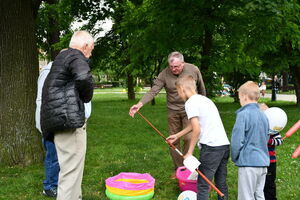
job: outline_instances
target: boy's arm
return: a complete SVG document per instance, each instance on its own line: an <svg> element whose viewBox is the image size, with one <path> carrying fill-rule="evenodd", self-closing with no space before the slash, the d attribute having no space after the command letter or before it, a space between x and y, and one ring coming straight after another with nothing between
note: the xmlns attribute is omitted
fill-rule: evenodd
<svg viewBox="0 0 300 200"><path fill-rule="evenodd" d="M198 117L194 117L190 119L192 130L190 142L188 151L184 157L185 158L186 158L192 155L195 147L198 141L200 133L200 126Z"/></svg>
<svg viewBox="0 0 300 200"><path fill-rule="evenodd" d="M280 136L279 132L278 132L274 134L272 138L271 136L268 142L269 146L270 145L278 146L282 144L283 142L281 135Z"/></svg>
<svg viewBox="0 0 300 200"><path fill-rule="evenodd" d="M187 123L189 124L181 131L173 135L170 135L167 139L168 141L172 143L176 141L176 140L190 132L192 130L192 126L191 123Z"/></svg>
<svg viewBox="0 0 300 200"><path fill-rule="evenodd" d="M234 127L232 131L231 145L232 147L231 155L232 159L233 162L237 162L240 152L244 145L245 133L245 116L241 115L238 114L237 117Z"/></svg>

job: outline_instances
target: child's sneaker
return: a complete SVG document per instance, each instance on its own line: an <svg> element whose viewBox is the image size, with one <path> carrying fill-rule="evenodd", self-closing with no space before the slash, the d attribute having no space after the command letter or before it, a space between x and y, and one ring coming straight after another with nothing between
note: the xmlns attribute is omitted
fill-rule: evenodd
<svg viewBox="0 0 300 200"><path fill-rule="evenodd" d="M56 188L52 188L48 190L43 190L43 195L50 197L56 197L57 195L57 189Z"/></svg>

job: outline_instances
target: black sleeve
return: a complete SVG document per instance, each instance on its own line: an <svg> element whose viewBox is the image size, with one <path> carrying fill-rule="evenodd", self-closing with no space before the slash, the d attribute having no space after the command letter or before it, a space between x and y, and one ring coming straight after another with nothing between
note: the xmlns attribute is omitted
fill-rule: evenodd
<svg viewBox="0 0 300 200"><path fill-rule="evenodd" d="M92 76L90 72L90 68L88 64L85 60L78 58L76 59L75 59L70 63L69 68L74 78L75 84L75 86L79 94L80 99L85 103L89 102L92 98L93 94L93 83Z"/></svg>

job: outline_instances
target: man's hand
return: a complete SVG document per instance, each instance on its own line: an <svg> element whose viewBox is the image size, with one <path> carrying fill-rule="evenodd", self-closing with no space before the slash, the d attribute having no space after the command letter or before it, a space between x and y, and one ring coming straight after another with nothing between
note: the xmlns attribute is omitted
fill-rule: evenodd
<svg viewBox="0 0 300 200"><path fill-rule="evenodd" d="M129 115L132 117L134 117L135 113L143 106L143 103L139 102L139 103L132 106L129 111Z"/></svg>
<svg viewBox="0 0 300 200"><path fill-rule="evenodd" d="M171 136L167 137L167 141L173 144L178 138L179 137L175 134L173 135L169 135Z"/></svg>

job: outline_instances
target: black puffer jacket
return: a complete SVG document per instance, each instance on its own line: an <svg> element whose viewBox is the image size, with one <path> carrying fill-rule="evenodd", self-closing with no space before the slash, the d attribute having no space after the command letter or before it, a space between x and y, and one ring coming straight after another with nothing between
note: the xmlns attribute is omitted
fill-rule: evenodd
<svg viewBox="0 0 300 200"><path fill-rule="evenodd" d="M42 94L41 117L41 128L45 139L52 140L55 132L73 128L78 128L83 126L85 122L84 105L83 103L89 102L92 98L93 94L93 84L89 66L86 58L81 51L71 48L60 53L53 62L51 70L46 79L43 88Z"/></svg>

